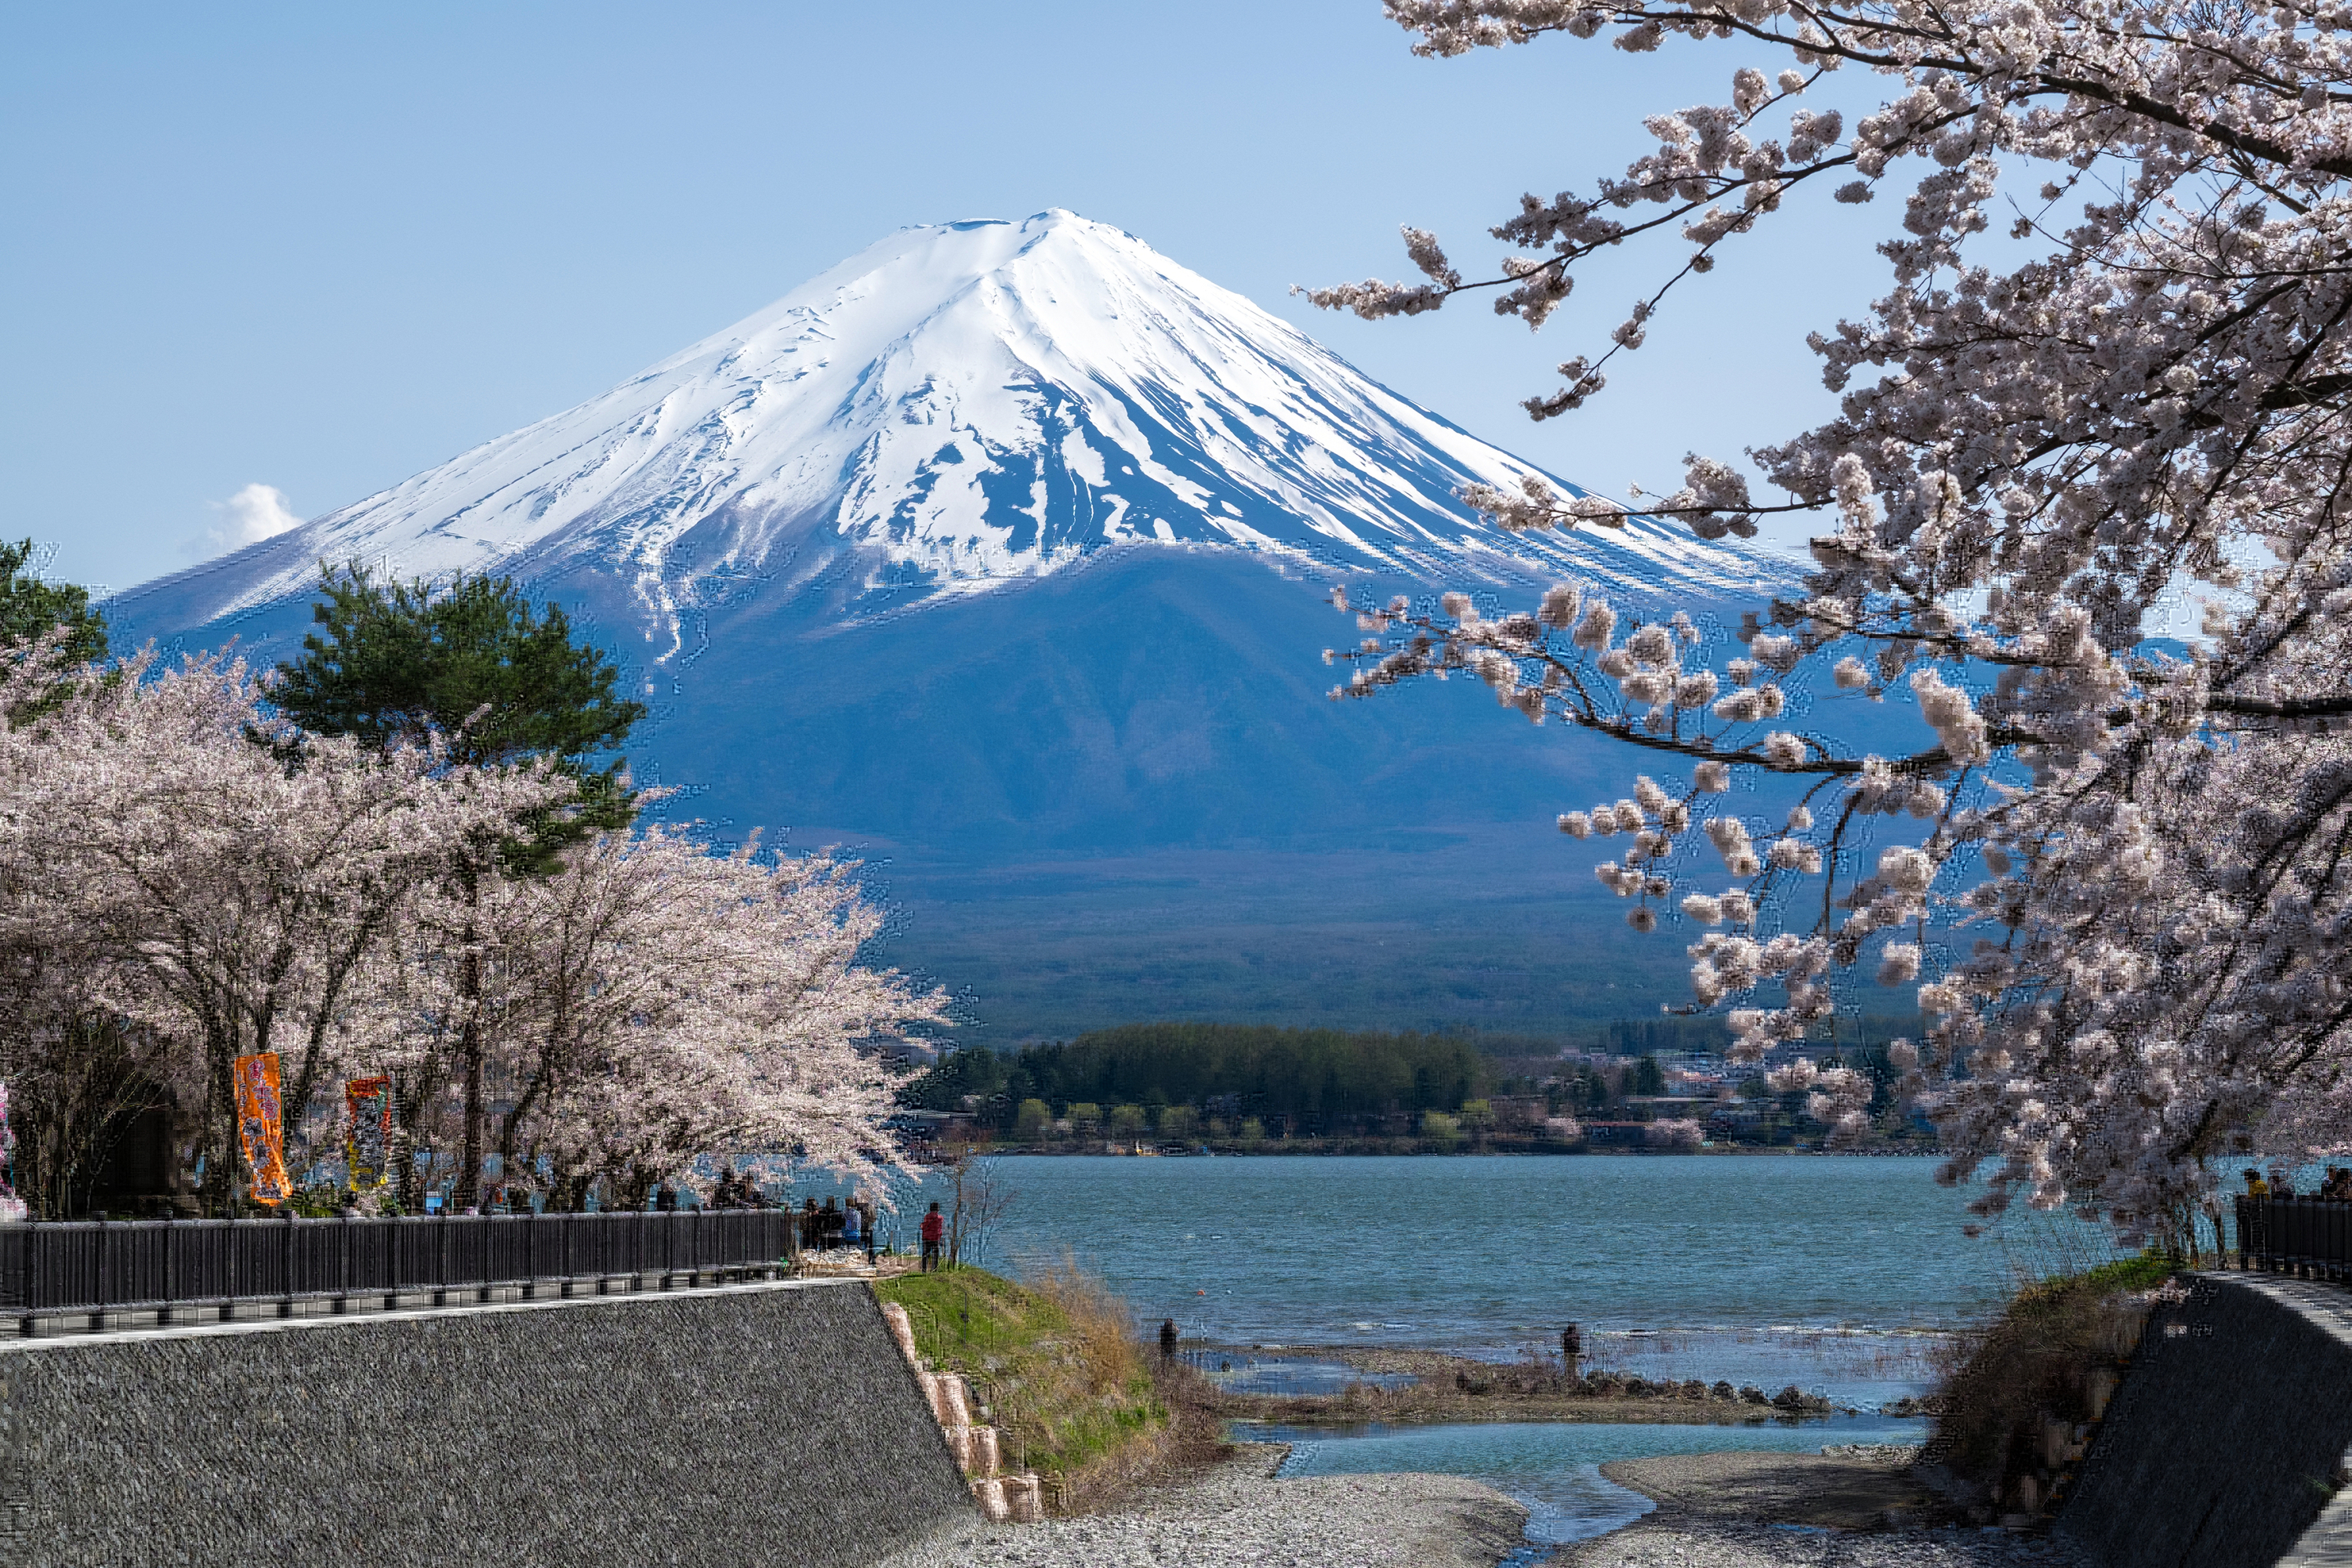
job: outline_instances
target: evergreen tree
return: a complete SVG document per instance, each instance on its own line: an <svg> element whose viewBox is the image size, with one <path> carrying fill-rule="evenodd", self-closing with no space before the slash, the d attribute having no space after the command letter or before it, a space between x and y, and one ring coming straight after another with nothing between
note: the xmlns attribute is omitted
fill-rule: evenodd
<svg viewBox="0 0 2352 1568"><path fill-rule="evenodd" d="M285 716L312 733L351 735L380 752L439 732L454 763L488 767L548 757L579 786L573 801L528 819L524 836L488 843L457 873L468 909L478 905L482 879L499 870L523 875L551 873L566 846L628 826L635 812L622 758L595 770L590 758L617 749L646 709L614 693L618 669L593 646L575 643L562 608L551 603L539 612L510 578L461 574L446 585L378 579L355 563L339 574L322 568L316 631L305 637L301 656L280 666L272 700ZM488 1114L479 960L469 929L458 991L464 1016L457 1042L464 1085L464 1132L454 1205L463 1209L478 1203Z"/></svg>
<svg viewBox="0 0 2352 1568"><path fill-rule="evenodd" d="M547 870L560 848L599 832L625 826L635 815L620 757L598 771L589 758L617 750L646 708L614 693L618 671L594 646L575 642L563 609L551 603L538 612L510 578L461 574L443 588L425 582L379 581L356 563L340 574L322 569L316 631L305 637L301 656L280 665L272 700L288 718L313 733L354 735L378 752L439 731L454 763L488 767L547 756L579 786L579 799L562 813L533 823L528 842L505 847L514 868Z"/></svg>
<svg viewBox="0 0 2352 1568"><path fill-rule="evenodd" d="M107 629L102 615L90 607L87 590L78 584L48 583L30 569L36 547L29 538L14 544L0 543L0 646L26 645L63 626L68 634L61 648L66 671L105 660L109 655ZM50 697L15 705L7 714L11 722L20 724L50 710L65 697L62 682Z"/></svg>
<svg viewBox="0 0 2352 1568"><path fill-rule="evenodd" d="M77 665L104 660L109 653L106 625L101 615L90 607L87 590L78 584L48 583L28 570L36 547L30 538L13 544L0 543L0 642L19 643L41 637L60 625L70 632L63 650L68 664Z"/></svg>

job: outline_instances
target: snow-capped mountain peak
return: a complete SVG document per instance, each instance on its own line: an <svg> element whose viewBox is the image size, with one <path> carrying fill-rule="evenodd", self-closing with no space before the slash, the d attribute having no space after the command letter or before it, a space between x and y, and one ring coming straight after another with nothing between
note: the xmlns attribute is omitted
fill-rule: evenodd
<svg viewBox="0 0 2352 1568"><path fill-rule="evenodd" d="M406 576L493 568L561 576L584 566L619 574L675 647L677 609L715 575L817 589L835 615L847 616L1055 572L1108 545L1154 542L1239 547L1332 569L1396 571L1424 579L1553 572L1725 593L1755 585L1759 558L1642 518L1607 533L1514 538L1485 524L1453 497L1463 483L1515 484L1530 467L1373 383L1284 321L1162 257L1126 232L1056 209L1017 222L961 222L902 230L760 310L593 399L234 556L153 585L184 605L173 618L191 625L308 592L320 562L382 561Z"/></svg>

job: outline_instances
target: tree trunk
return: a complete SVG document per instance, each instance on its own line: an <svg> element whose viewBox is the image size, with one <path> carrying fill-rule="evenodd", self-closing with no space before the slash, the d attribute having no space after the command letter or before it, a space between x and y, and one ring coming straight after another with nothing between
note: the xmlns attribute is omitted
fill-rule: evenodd
<svg viewBox="0 0 2352 1568"><path fill-rule="evenodd" d="M484 1153L485 1105L484 1095L484 1047L478 1016L479 959L470 952L464 963L467 1008L459 1043L464 1070L464 1116L460 1156L451 1208L459 1213L478 1205L480 1175Z"/></svg>
<svg viewBox="0 0 2352 1568"><path fill-rule="evenodd" d="M460 1002L464 1016L459 1047L464 1076L464 1112L460 1158L450 1207L459 1214L479 1204L479 1180L484 1152L485 1110L484 1088L485 1046L481 1026L480 1004L483 975L478 944L478 923L470 911L464 932L466 953L460 971ZM480 886L479 874L468 871L464 883L469 911L478 908Z"/></svg>
<svg viewBox="0 0 2352 1568"><path fill-rule="evenodd" d="M234 1040L222 1041L216 1034L210 1045L202 1140L206 1160L205 1177L201 1188L205 1212L216 1217L233 1217L235 1149L237 1141L234 1077Z"/></svg>

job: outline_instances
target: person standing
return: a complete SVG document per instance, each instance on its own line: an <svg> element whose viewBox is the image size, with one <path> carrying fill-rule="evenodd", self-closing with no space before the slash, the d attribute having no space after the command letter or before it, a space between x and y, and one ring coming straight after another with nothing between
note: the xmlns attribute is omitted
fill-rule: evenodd
<svg viewBox="0 0 2352 1568"><path fill-rule="evenodd" d="M921 1250L920 1266L922 1270L929 1271L940 1267L941 1250L946 1227L940 1203L933 1201L920 1226Z"/></svg>

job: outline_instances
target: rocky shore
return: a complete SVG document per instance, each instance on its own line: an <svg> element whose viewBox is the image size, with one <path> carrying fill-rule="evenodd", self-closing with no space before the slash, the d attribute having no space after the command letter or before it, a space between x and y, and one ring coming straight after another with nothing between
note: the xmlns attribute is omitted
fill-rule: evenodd
<svg viewBox="0 0 2352 1568"><path fill-rule="evenodd" d="M880 1568L1489 1568L1527 1551L1524 1508L1485 1485L1454 1476L1408 1474L1276 1479L1286 1445L1243 1444L1232 1460L1140 1493L1117 1510L1022 1526L968 1521L882 1560ZM1908 1475L1911 1449L1847 1448L1817 1455L1758 1452L1684 1455L1609 1463L1601 1473L1658 1502L1656 1512L1601 1538L1558 1548L1544 1568L2092 1568L2068 1547L2042 1537L1939 1523L1937 1501Z"/></svg>
<svg viewBox="0 0 2352 1568"><path fill-rule="evenodd" d="M1412 1380L1394 1388L1364 1382L1335 1394L1278 1394L1214 1391L1200 1395L1205 1407L1223 1419L1265 1421L1293 1425L1374 1421L1428 1423L1504 1421L1612 1422L1659 1424L1740 1425L1823 1416L1837 1407L1822 1396L1790 1385L1777 1391L1696 1379L1650 1378L1601 1368L1568 1377L1556 1362L1495 1363L1429 1350L1383 1347L1296 1346L1279 1352L1286 1358L1347 1364L1365 1373ZM1210 1347L1208 1357L1239 1361L1259 1352L1261 1347Z"/></svg>
<svg viewBox="0 0 2352 1568"><path fill-rule="evenodd" d="M2089 1568L2072 1550L2045 1538L1935 1522L1947 1510L1909 1472L1917 1453L1908 1448L1847 1447L1816 1455L1748 1452L1666 1456L1604 1464L1601 1475L1657 1501L1658 1510L1626 1529L1560 1550L1550 1561L1558 1568L1775 1568L1798 1564L1843 1568Z"/></svg>
<svg viewBox="0 0 2352 1568"><path fill-rule="evenodd" d="M1248 1443L1229 1462L1136 1496L1117 1510L1024 1525L958 1524L940 1535L883 1559L877 1568L1489 1568L1524 1545L1525 1509L1492 1489L1463 1478L1421 1474L1274 1479L1287 1447Z"/></svg>
<svg viewBox="0 0 2352 1568"><path fill-rule="evenodd" d="M1993 1531L1954 1528L1855 1534L1731 1520L1660 1519L1653 1518L1600 1538L1559 1550L1546 1568L2092 1568L2091 1564L2057 1542Z"/></svg>

